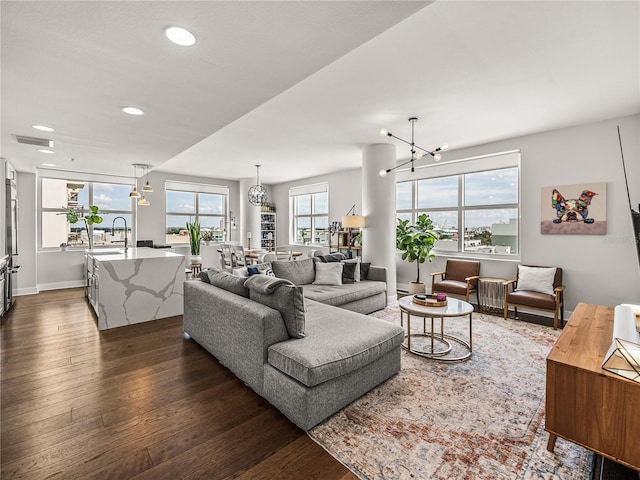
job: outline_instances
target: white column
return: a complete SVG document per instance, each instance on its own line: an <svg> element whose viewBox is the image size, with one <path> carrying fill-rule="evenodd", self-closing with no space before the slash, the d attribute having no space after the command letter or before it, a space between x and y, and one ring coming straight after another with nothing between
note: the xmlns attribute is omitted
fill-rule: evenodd
<svg viewBox="0 0 640 480"><path fill-rule="evenodd" d="M396 297L396 282L395 227L396 223L395 190L396 179L395 170L383 177L378 174L380 170L394 167L396 163L396 146L389 144L373 144L365 147L363 151L362 184L362 194L363 214L366 218L366 227L363 231L363 256L365 261L387 268L388 299L393 301Z"/></svg>
<svg viewBox="0 0 640 480"><path fill-rule="evenodd" d="M247 248L248 244L247 232L251 232L251 248L260 248L260 206L251 205L248 200L248 191L251 186L255 185L256 181L256 177L250 178L241 179L239 183L240 209L240 214L237 221L239 232L239 244Z"/></svg>

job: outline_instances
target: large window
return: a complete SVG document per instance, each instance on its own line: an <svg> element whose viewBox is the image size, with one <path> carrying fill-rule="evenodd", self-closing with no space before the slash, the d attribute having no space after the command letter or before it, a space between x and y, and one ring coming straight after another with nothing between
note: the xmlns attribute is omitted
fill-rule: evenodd
<svg viewBox="0 0 640 480"><path fill-rule="evenodd" d="M298 243L328 245L330 237L329 224L328 187L326 183L313 185L291 188L289 193L292 217L292 230L291 239L292 243Z"/></svg>
<svg viewBox="0 0 640 480"><path fill-rule="evenodd" d="M89 247L89 236L91 236L93 247L106 246L123 246L125 237L124 222L119 220L112 236L112 227L114 219L119 216L125 218L127 225L127 235L130 241L133 237L133 217L132 204L129 194L131 186L124 184L85 181L54 178L41 178L41 200L40 239L42 248L59 247L63 242L72 247ZM91 205L98 206L98 214L104 219L100 224L86 225L82 219L74 224L68 222L65 213L70 208L87 214Z"/></svg>
<svg viewBox="0 0 640 480"><path fill-rule="evenodd" d="M227 219L228 189L224 187L211 186L207 185L181 184L175 182L166 182L166 242L171 244L190 243L186 223L190 221L198 221L201 226L201 233L211 232L213 241L225 241L228 237Z"/></svg>
<svg viewBox="0 0 640 480"><path fill-rule="evenodd" d="M488 157L468 162L462 162L452 167L440 166L440 169L422 170L419 179L407 180L408 175L401 175L396 186L396 217L414 222L419 214L427 213L433 222L438 238L434 249L451 252L510 255L518 255L519 179L519 153L495 159ZM454 173L441 176L437 173Z"/></svg>

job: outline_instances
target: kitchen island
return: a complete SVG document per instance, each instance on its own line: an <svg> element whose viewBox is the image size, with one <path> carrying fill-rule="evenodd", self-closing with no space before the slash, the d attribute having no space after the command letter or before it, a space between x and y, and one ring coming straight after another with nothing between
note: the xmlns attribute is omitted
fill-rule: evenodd
<svg viewBox="0 0 640 480"><path fill-rule="evenodd" d="M103 330L183 314L183 283L185 279L186 256L156 249L144 247L115 250L111 249L106 250L95 249L85 251L86 295L97 316L99 330Z"/></svg>

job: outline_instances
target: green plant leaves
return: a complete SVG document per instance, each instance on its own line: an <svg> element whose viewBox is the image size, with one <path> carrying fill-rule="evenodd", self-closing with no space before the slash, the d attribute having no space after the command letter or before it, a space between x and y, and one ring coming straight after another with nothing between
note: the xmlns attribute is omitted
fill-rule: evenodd
<svg viewBox="0 0 640 480"><path fill-rule="evenodd" d="M438 237L433 230L433 223L427 214L419 214L415 225L409 225L409 220L402 220L398 219L398 224L396 228L396 245L397 249L403 251L402 259L411 262L417 261L417 281L420 282L419 265L427 260L431 261L435 256L431 251Z"/></svg>

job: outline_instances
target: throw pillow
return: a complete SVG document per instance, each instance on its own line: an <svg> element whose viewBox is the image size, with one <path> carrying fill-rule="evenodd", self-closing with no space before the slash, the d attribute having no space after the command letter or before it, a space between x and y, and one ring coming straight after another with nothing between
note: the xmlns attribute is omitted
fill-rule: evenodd
<svg viewBox="0 0 640 480"><path fill-rule="evenodd" d="M357 265L357 268L355 269L354 276L354 281L357 282L361 281L361 267L360 265L361 261L361 257L356 257L358 258L343 260L342 264L343 263L352 263Z"/></svg>
<svg viewBox="0 0 640 480"><path fill-rule="evenodd" d="M518 268L518 279L516 291L533 291L550 295L555 295L553 285L556 272L556 267L531 267L519 265Z"/></svg>
<svg viewBox="0 0 640 480"><path fill-rule="evenodd" d="M247 268L249 276L251 276L256 275L260 273L258 267L251 266Z"/></svg>
<svg viewBox="0 0 640 480"><path fill-rule="evenodd" d="M355 277L355 272L359 270L359 265L356 263L349 263L343 262L342 265L343 265L342 280L342 284L352 284L356 282Z"/></svg>
<svg viewBox="0 0 640 480"><path fill-rule="evenodd" d="M208 274L208 270L202 270L198 275L199 279L206 283L210 283Z"/></svg>
<svg viewBox="0 0 640 480"><path fill-rule="evenodd" d="M345 254L338 252L336 252L331 254L325 255L323 257L324 261L328 263L331 262L340 262L347 259L346 255L343 255Z"/></svg>
<svg viewBox="0 0 640 480"><path fill-rule="evenodd" d="M239 277L224 271L212 270L207 270L209 281L212 285L238 295L245 297L249 297L249 290L244 287L245 277Z"/></svg>
<svg viewBox="0 0 640 480"><path fill-rule="evenodd" d="M316 264L316 270L315 279L313 282L314 285L342 285L343 263L332 262L330 263L320 263Z"/></svg>
<svg viewBox="0 0 640 480"><path fill-rule="evenodd" d="M249 290L251 299L279 311L282 317L289 335L294 338L303 338L305 335L305 308L303 292L303 287L291 285L281 285L270 294L266 294L260 293L253 289Z"/></svg>
<svg viewBox="0 0 640 480"><path fill-rule="evenodd" d="M276 277L286 279L297 285L311 284L314 280L315 275L314 270L314 260L311 258L307 258L302 260L282 261L275 261L271 262L271 267Z"/></svg>
<svg viewBox="0 0 640 480"><path fill-rule="evenodd" d="M366 262L361 262L360 265L360 275L361 280L366 280L368 277L368 275L371 264L370 262L364 263Z"/></svg>
<svg viewBox="0 0 640 480"><path fill-rule="evenodd" d="M239 276L242 277L248 277L249 275L249 273L247 267L240 267L242 268L233 269L232 271L233 275Z"/></svg>

